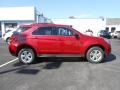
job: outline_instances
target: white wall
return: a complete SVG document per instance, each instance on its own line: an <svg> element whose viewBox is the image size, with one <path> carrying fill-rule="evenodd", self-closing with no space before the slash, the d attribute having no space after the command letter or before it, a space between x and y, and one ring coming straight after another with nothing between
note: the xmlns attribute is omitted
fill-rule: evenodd
<svg viewBox="0 0 120 90"><path fill-rule="evenodd" d="M97 36L98 31L100 30L104 30L106 26L106 22L101 19L52 19L53 23L60 24L72 25L73 27L74 28L82 33L84 33L87 29L91 29L93 31L93 35L96 36Z"/></svg>
<svg viewBox="0 0 120 90"><path fill-rule="evenodd" d="M0 8L0 21L8 21L13 20L11 21L16 20L35 20L35 8L33 7L8 7L4 8Z"/></svg>
<svg viewBox="0 0 120 90"><path fill-rule="evenodd" d="M31 6L32 7L8 7L0 8L0 18L2 33L2 37L5 32L6 32L5 23L17 23L18 27L19 25L28 24L37 23L37 22L41 23L45 23L49 22L47 18L43 16L42 16L36 12L35 7Z"/></svg>

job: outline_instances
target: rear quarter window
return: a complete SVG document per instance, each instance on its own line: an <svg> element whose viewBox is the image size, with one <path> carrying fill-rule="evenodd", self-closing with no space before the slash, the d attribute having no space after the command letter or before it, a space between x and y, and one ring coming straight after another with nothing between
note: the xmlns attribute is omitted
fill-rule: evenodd
<svg viewBox="0 0 120 90"><path fill-rule="evenodd" d="M52 35L53 30L52 32L53 28L51 27L41 27L39 28L32 33L34 35Z"/></svg>

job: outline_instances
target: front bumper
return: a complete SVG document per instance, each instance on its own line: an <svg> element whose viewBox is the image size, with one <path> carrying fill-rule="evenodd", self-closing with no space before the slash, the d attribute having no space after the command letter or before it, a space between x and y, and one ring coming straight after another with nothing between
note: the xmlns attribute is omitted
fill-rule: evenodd
<svg viewBox="0 0 120 90"><path fill-rule="evenodd" d="M111 45L110 44L106 46L105 52L106 56L110 55L111 51Z"/></svg>

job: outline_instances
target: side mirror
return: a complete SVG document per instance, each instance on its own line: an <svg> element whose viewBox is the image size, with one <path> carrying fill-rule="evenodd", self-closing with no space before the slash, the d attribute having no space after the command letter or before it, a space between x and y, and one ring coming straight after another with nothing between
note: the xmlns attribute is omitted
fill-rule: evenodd
<svg viewBox="0 0 120 90"><path fill-rule="evenodd" d="M75 36L77 40L81 38L80 37L79 34L75 33L75 35L73 36Z"/></svg>

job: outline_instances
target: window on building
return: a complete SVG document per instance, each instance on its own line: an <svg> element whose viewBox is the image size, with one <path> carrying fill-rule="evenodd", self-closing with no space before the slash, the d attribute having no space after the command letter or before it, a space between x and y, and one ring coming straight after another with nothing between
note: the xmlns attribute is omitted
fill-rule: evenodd
<svg viewBox="0 0 120 90"><path fill-rule="evenodd" d="M106 30L109 30L109 27L106 27Z"/></svg>
<svg viewBox="0 0 120 90"><path fill-rule="evenodd" d="M17 23L5 23L5 31L10 30L16 29L17 27Z"/></svg>
<svg viewBox="0 0 120 90"><path fill-rule="evenodd" d="M106 27L106 31L110 32L109 31L109 27Z"/></svg>
<svg viewBox="0 0 120 90"><path fill-rule="evenodd" d="M111 32L113 32L117 29L115 27L111 27Z"/></svg>

